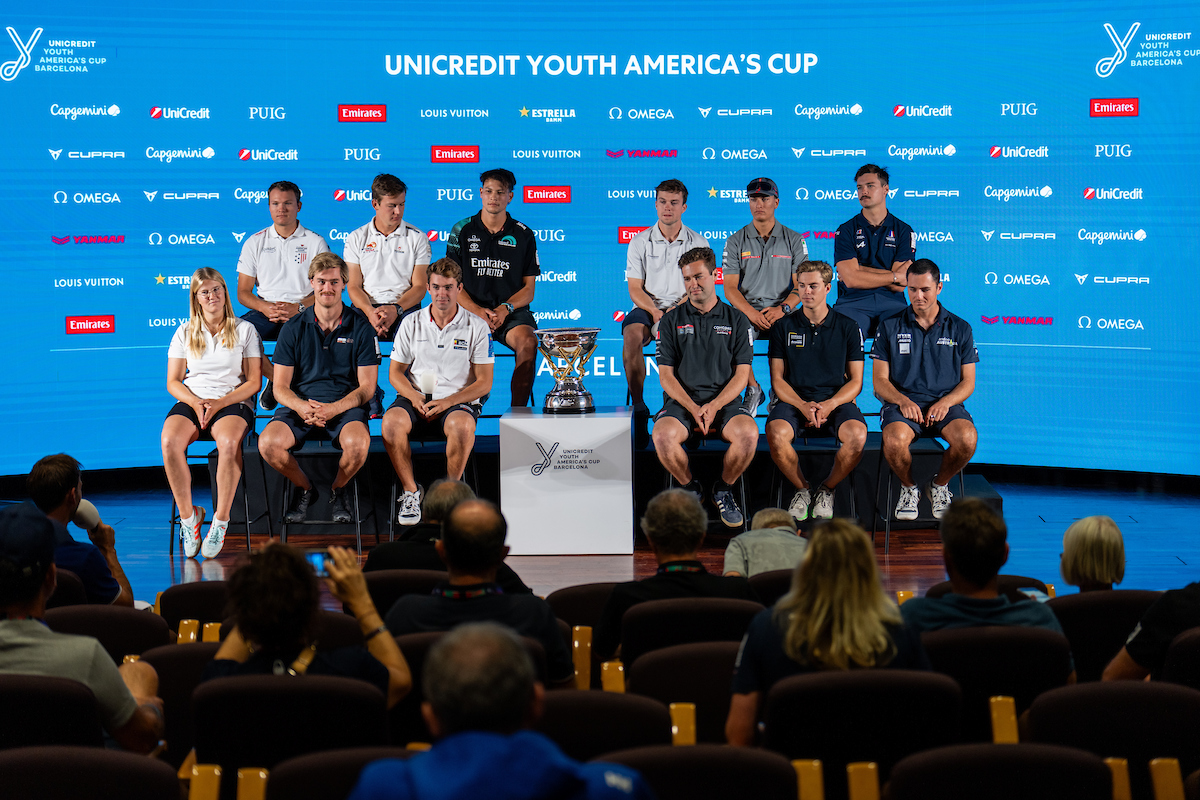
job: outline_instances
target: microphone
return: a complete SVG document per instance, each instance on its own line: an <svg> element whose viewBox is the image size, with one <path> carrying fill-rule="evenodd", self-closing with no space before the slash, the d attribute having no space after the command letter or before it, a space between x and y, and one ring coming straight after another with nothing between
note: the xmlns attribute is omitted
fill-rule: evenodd
<svg viewBox="0 0 1200 800"><path fill-rule="evenodd" d="M418 377L418 388L424 393L426 403L431 402L433 398L433 393L436 387L437 381L437 377L435 372L431 370L427 370Z"/></svg>

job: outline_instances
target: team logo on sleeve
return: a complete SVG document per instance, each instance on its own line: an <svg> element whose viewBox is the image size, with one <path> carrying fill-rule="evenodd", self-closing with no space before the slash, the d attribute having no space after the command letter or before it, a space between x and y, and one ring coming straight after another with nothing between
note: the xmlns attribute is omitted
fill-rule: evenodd
<svg viewBox="0 0 1200 800"><path fill-rule="evenodd" d="M789 332L788 337L788 346L800 348L805 347L805 336L803 333L795 332Z"/></svg>
<svg viewBox="0 0 1200 800"><path fill-rule="evenodd" d="M294 259L297 264L304 264L307 260L308 256L307 249L307 245L298 245L295 250Z"/></svg>
<svg viewBox="0 0 1200 800"><path fill-rule="evenodd" d="M490 332L487 337L487 354L489 358L494 357L494 344L493 339Z"/></svg>

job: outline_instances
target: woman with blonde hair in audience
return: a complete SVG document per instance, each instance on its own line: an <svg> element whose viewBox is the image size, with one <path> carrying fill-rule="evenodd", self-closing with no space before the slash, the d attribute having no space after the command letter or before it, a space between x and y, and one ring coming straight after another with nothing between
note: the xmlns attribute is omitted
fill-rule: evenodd
<svg viewBox="0 0 1200 800"><path fill-rule="evenodd" d="M181 550L189 558L201 551L205 558L215 558L222 549L234 496L242 471L241 447L247 431L254 427L253 396L260 390L262 343L254 326L234 314L225 281L217 270L205 267L194 272L190 285L190 315L177 329L168 348L167 391L178 401L170 410L163 426L161 440L165 471L179 511ZM218 459L214 516L207 535L201 543L201 528L206 511L192 503L190 469L186 457L187 447L202 437L211 438L216 444Z"/></svg>
<svg viewBox="0 0 1200 800"><path fill-rule="evenodd" d="M1122 533L1114 521L1108 516L1089 516L1076 521L1069 526L1064 535L1060 569L1065 581L1069 584L1079 587L1080 592L1109 590L1124 579L1125 557Z"/></svg>
<svg viewBox="0 0 1200 800"><path fill-rule="evenodd" d="M761 702L774 684L785 677L817 671L873 668L930 669L928 659L917 635L904 627L897 605L883 593L870 538L860 527L841 518L816 526L803 559L794 571L791 589L770 609L763 610L752 621L740 649L734 675L732 700L725 733L730 744L748 746L754 743Z"/></svg>

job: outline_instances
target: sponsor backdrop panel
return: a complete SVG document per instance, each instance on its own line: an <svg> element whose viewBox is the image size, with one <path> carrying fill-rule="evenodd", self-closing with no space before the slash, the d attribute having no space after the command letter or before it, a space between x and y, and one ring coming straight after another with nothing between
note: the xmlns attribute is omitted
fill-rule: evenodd
<svg viewBox="0 0 1200 800"><path fill-rule="evenodd" d="M603 330L588 385L602 406L624 402L619 321L631 306L623 279L626 244L654 220L654 185L679 177L691 190L685 221L716 247L750 220L743 187L762 174L781 186L780 221L804 235L813 257L833 261L834 230L857 212L853 171L870 161L891 170L889 209L914 229L918 255L935 259L947 275L942 303L973 324L982 359L971 409L981 429L979 461L1200 474L1200 427L1193 412L1199 382L1188 362L1197 349L1190 250L1184 237L1200 210L1189 180L1200 169L1200 11L1185 3L1076 3L1047 15L991 4L858 4L852 20L841 5L761 3L750 16L741 5L696 3L661 24L641 3L566 10L516 1L500 15L484 4L393 9L369 3L275 7L253 1L201 9L160 6L149 16L67 1L44 11L7 9L0 45L0 92L11 121L0 134L0 242L11 259L9 285L21 294L8 313L21 342L5 351L9 390L0 401L0 474L20 473L45 452L67 449L93 468L157 464L160 422L171 402L164 389L166 345L187 310L187 279L198 266L218 267L232 285L241 242L269 223L265 193L272 180L292 179L305 191L300 219L340 253L346 234L370 219L369 185L376 172L393 172L408 183L406 219L428 233L436 259L454 222L479 210L479 171L507 166L519 179L510 212L538 234L542 271L533 308L542 326L587 325ZM502 359L488 412L500 413L512 362ZM878 30L853 36L862 19L878 20ZM543 366L535 390L543 395L552 380ZM652 367L647 397L660 390Z"/></svg>

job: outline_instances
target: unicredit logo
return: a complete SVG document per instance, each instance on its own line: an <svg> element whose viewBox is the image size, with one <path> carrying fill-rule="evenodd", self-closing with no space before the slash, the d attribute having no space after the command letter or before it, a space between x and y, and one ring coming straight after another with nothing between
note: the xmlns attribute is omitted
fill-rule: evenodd
<svg viewBox="0 0 1200 800"><path fill-rule="evenodd" d="M480 159L480 149L479 145L467 146L443 146L433 145L431 149L431 163L478 163Z"/></svg>
<svg viewBox="0 0 1200 800"><path fill-rule="evenodd" d="M1048 146L1043 145L1038 147L1020 146L1013 147L1005 146L991 146L989 155L993 158L1005 157L1030 158L1049 158Z"/></svg>
<svg viewBox="0 0 1200 800"><path fill-rule="evenodd" d="M241 149L238 156L241 161L298 161L298 151L294 148L289 150L261 149Z"/></svg>
<svg viewBox="0 0 1200 800"><path fill-rule="evenodd" d="M338 106L338 122L386 122L387 118L386 105L362 104L347 104Z"/></svg>
<svg viewBox="0 0 1200 800"><path fill-rule="evenodd" d="M210 119L210 108L191 109L184 107L178 107L170 108L155 106L150 109L150 115L152 119Z"/></svg>
<svg viewBox="0 0 1200 800"><path fill-rule="evenodd" d="M1098 189L1091 187L1087 187L1084 192L1084 198L1090 200L1094 199L1107 200L1142 200L1144 195L1142 187L1126 190L1118 188L1102 188Z"/></svg>
<svg viewBox="0 0 1200 800"><path fill-rule="evenodd" d="M571 186L525 186L523 192L523 200L527 203L571 203Z"/></svg>
<svg viewBox="0 0 1200 800"><path fill-rule="evenodd" d="M1126 116L1135 117L1139 115L1139 98L1103 98L1090 100L1090 117L1113 117Z"/></svg>
<svg viewBox="0 0 1200 800"><path fill-rule="evenodd" d="M618 228L618 242L622 244L628 244L640 233L650 226L622 226Z"/></svg>
<svg viewBox="0 0 1200 800"><path fill-rule="evenodd" d="M893 117L948 117L952 116L952 106L948 104L940 107L936 107L927 105L915 106L896 105L893 109Z"/></svg>

